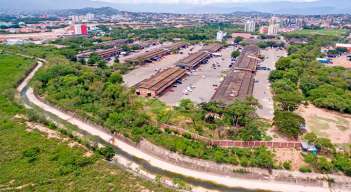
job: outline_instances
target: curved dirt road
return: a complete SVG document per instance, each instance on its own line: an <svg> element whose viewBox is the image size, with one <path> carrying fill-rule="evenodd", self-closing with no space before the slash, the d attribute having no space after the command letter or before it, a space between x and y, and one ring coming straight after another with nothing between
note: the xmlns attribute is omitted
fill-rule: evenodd
<svg viewBox="0 0 351 192"><path fill-rule="evenodd" d="M131 155L146 161L151 165L158 168L185 176L197 179L211 182L229 187L251 189L261 189L274 191L297 192L330 192L329 188L325 187L302 186L297 184L287 183L268 181L252 180L236 178L227 176L194 170L176 165L154 157L142 151L137 148L117 139L117 141L112 144ZM70 115L63 112L58 109L39 100L35 95L32 88L24 89L27 85L30 79L41 66L39 64L33 71L33 75L29 75L23 83L18 89L19 92L25 90L25 97L33 104L39 107L43 110L54 115L74 125L92 135L98 136L99 137L107 142L111 142L113 135L78 119Z"/></svg>

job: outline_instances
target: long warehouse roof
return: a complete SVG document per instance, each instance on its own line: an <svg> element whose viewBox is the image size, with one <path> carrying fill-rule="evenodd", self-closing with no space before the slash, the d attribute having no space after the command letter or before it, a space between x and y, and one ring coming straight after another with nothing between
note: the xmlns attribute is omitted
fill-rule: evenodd
<svg viewBox="0 0 351 192"><path fill-rule="evenodd" d="M254 83L254 74L258 61L255 57L257 57L259 53L259 49L255 46L250 45L245 47L236 63L229 73L225 78L213 96L212 101L220 102L225 104L229 104L237 98L239 99L243 99L247 97L252 95Z"/></svg>
<svg viewBox="0 0 351 192"><path fill-rule="evenodd" d="M177 67L173 67L164 70L154 75L148 79L146 79L139 83L137 86L139 88L147 89L157 91L161 89L164 86L175 79L176 79L185 74L185 70Z"/></svg>

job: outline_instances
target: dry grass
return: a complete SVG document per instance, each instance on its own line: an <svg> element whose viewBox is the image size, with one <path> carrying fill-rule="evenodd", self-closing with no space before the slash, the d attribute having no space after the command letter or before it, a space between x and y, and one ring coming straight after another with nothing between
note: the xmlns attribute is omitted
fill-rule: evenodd
<svg viewBox="0 0 351 192"><path fill-rule="evenodd" d="M299 170L300 167L305 164L302 156L300 152L301 151L299 151L295 149L275 149L275 159L281 164L287 161L291 161L291 170L295 171Z"/></svg>
<svg viewBox="0 0 351 192"><path fill-rule="evenodd" d="M306 106L308 107L302 106L298 109L298 113L305 118L308 130L313 132L319 136L330 138L333 143L338 144L343 144L351 142L351 115L348 115L336 112L318 108L312 105Z"/></svg>

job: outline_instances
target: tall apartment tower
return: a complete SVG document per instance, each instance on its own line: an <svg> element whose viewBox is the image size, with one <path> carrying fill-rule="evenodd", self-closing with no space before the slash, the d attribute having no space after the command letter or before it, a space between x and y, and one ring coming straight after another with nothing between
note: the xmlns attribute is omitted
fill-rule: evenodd
<svg viewBox="0 0 351 192"><path fill-rule="evenodd" d="M268 31L268 35L274 36L278 34L280 28L279 19L275 17L272 17L272 18L269 23Z"/></svg>
<svg viewBox="0 0 351 192"><path fill-rule="evenodd" d="M256 24L255 21L250 20L246 22L245 25L244 30L245 32L249 32L250 33L255 32L256 28Z"/></svg>

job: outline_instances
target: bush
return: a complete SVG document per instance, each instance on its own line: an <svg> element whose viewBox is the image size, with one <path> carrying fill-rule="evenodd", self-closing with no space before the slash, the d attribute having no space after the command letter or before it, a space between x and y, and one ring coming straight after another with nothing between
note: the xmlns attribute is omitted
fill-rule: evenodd
<svg viewBox="0 0 351 192"><path fill-rule="evenodd" d="M37 160L38 157L40 153L40 149L37 147L32 147L32 148L25 150L22 154L23 158L27 159L28 162L31 163Z"/></svg>
<svg viewBox="0 0 351 192"><path fill-rule="evenodd" d="M309 173L313 171L308 167L303 166L299 168L299 171L303 173Z"/></svg>
<svg viewBox="0 0 351 192"><path fill-rule="evenodd" d="M98 152L101 156L102 154L106 160L111 161L115 154L115 153L114 149L110 146L105 146L107 147L103 147L99 149L98 148Z"/></svg>
<svg viewBox="0 0 351 192"><path fill-rule="evenodd" d="M283 164L283 168L287 170L290 170L292 166L291 163L293 162L289 161L285 161Z"/></svg>

